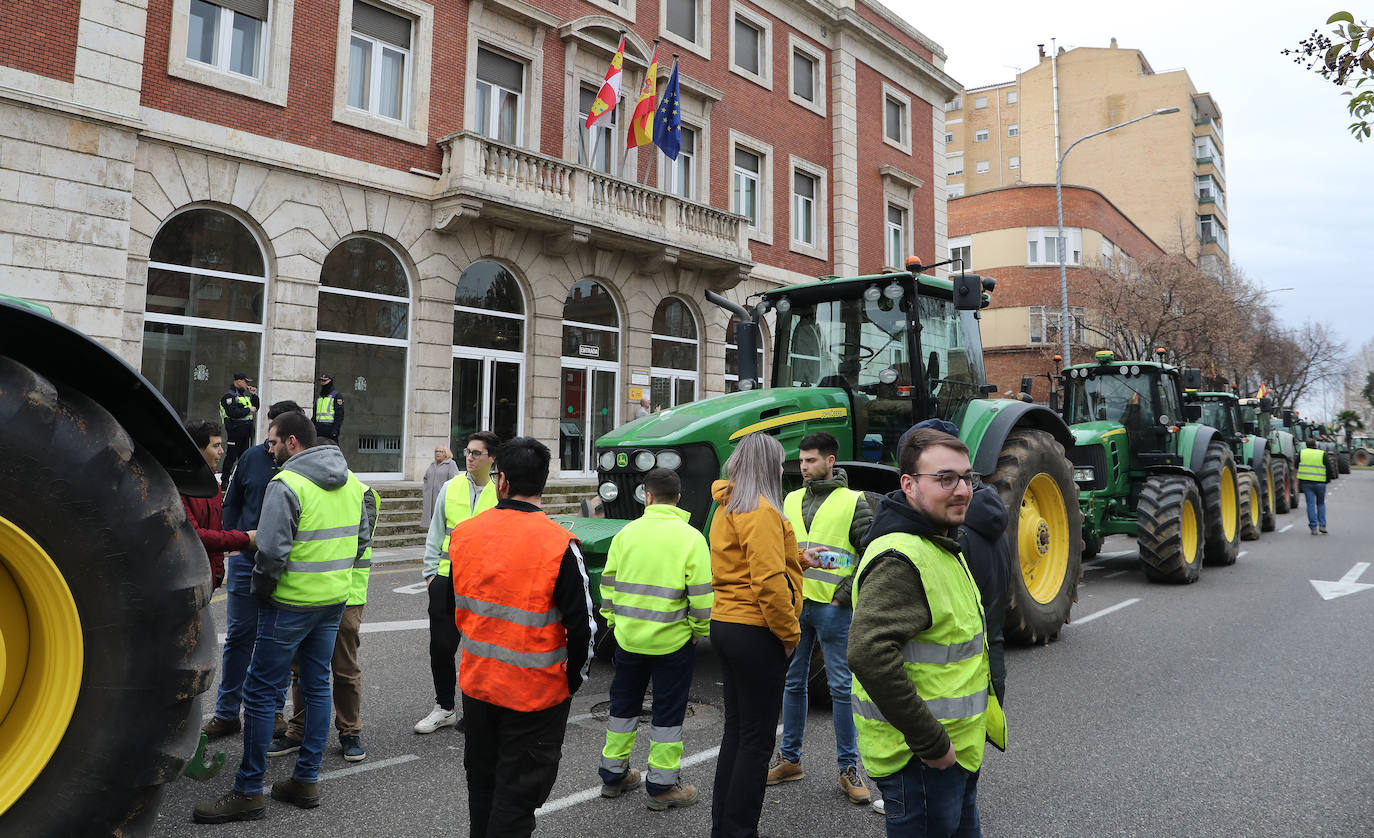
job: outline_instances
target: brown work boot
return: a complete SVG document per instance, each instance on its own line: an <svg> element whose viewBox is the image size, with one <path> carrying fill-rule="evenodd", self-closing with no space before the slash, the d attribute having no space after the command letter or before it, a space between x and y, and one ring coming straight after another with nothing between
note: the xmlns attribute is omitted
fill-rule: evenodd
<svg viewBox="0 0 1374 838"><path fill-rule="evenodd" d="M282 713L277 713L274 718L273 737L285 734L287 729L287 721Z"/></svg>
<svg viewBox="0 0 1374 838"><path fill-rule="evenodd" d="M669 790L658 795L649 795L646 806L652 811L664 811L670 808L690 806L698 800L698 791L695 786L676 783Z"/></svg>
<svg viewBox="0 0 1374 838"><path fill-rule="evenodd" d="M847 766L840 775L839 782L840 788L848 797L853 804L868 804L871 799L871 794L854 766Z"/></svg>
<svg viewBox="0 0 1374 838"><path fill-rule="evenodd" d="M207 824L260 819L266 815L266 803L262 794L247 796L232 790L216 800L196 804L193 811L193 822Z"/></svg>
<svg viewBox="0 0 1374 838"><path fill-rule="evenodd" d="M625 792L638 788L641 782L640 772L636 769L630 768L622 779L616 783L602 784L601 796L605 798L617 798Z"/></svg>
<svg viewBox="0 0 1374 838"><path fill-rule="evenodd" d="M202 727L202 732L210 739L215 739L237 733L241 730L241 722L239 718L221 718L215 715Z"/></svg>
<svg viewBox="0 0 1374 838"><path fill-rule="evenodd" d="M270 795L273 799L293 804L302 809L314 808L318 806L320 802L319 782L307 783L293 778L273 782Z"/></svg>
<svg viewBox="0 0 1374 838"><path fill-rule="evenodd" d="M788 761L778 753L773 759L770 765L765 785L775 785L781 782L800 780L804 777L804 772L799 762Z"/></svg>

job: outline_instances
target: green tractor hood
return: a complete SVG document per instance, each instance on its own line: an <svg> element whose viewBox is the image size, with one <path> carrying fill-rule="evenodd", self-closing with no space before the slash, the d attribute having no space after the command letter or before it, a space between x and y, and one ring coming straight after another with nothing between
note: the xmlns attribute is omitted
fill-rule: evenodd
<svg viewBox="0 0 1374 838"><path fill-rule="evenodd" d="M597 440L596 449L648 448L655 449L677 444L706 441L716 448L722 463L732 450L737 439L753 431L778 429L774 434L787 447L787 441L817 430L831 430L841 442L842 454L852 439L848 430L850 401L843 388L805 388L768 388L725 394L659 411L615 429ZM796 453L794 444L789 450L789 457Z"/></svg>

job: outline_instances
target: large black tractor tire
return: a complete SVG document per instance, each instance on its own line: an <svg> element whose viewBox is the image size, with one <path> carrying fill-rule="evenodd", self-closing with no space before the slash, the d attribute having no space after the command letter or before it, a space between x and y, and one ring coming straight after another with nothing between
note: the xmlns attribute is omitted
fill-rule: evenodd
<svg viewBox="0 0 1374 838"><path fill-rule="evenodd" d="M1186 585L1198 580L1202 563L1202 501L1196 483L1189 477L1166 475L1155 475L1147 478L1141 489L1137 507L1138 525L1138 551L1142 569L1149 580Z"/></svg>
<svg viewBox="0 0 1374 838"><path fill-rule="evenodd" d="M1020 428L1010 432L1002 448L996 468L989 480L999 493L1007 509L1009 520L1007 534L1012 561L1009 601L1005 617L1004 636L1009 643L1044 644L1057 638L1077 597L1077 588L1081 577L1082 537L1082 518L1072 466L1059 443L1046 431Z"/></svg>
<svg viewBox="0 0 1374 838"><path fill-rule="evenodd" d="M1087 561L1097 556L1103 545L1103 538L1100 536L1092 536L1084 535L1083 542L1082 560Z"/></svg>
<svg viewBox="0 0 1374 838"><path fill-rule="evenodd" d="M1261 532L1273 532L1276 527L1276 495L1279 489L1279 485L1273 470L1274 460L1266 453L1261 459L1261 463L1255 473L1260 485L1261 505Z"/></svg>
<svg viewBox="0 0 1374 838"><path fill-rule="evenodd" d="M0 836L144 835L153 825L163 785L177 777L197 746L200 723L200 694L213 684L215 640L207 606L211 590L208 561L170 477L104 409L78 391L52 383L10 358L0 358L0 573L0 640L8 660L0 707ZM35 717L25 715L24 706L37 687L44 710ZM56 661L42 646L57 640L71 653ZM27 667L14 665L18 654L28 658ZM31 737L50 741L36 747Z"/></svg>
<svg viewBox="0 0 1374 838"><path fill-rule="evenodd" d="M1238 473L1239 480L1238 487L1240 504L1241 536L1242 541L1255 541L1261 537L1262 517L1262 507L1260 486L1257 475L1253 472Z"/></svg>
<svg viewBox="0 0 1374 838"><path fill-rule="evenodd" d="M1374 459L1371 455L1370 451L1363 446L1354 450L1351 455L1351 459L1354 465L1362 467L1369 466Z"/></svg>
<svg viewBox="0 0 1374 838"><path fill-rule="evenodd" d="M1295 504L1291 488L1291 483L1288 464L1286 460L1280 459L1271 461L1271 472L1274 476L1275 494L1275 511L1279 514L1287 514L1291 511Z"/></svg>
<svg viewBox="0 0 1374 838"><path fill-rule="evenodd" d="M1338 472L1341 474L1347 474L1351 473L1351 459L1348 453L1341 452L1337 455L1338 467Z"/></svg>
<svg viewBox="0 0 1374 838"><path fill-rule="evenodd" d="M1242 521L1240 514L1240 483L1231 450L1220 440L1209 443L1199 477L1202 490L1204 513L1204 561L1210 566L1224 566L1234 564L1238 556L1241 537Z"/></svg>

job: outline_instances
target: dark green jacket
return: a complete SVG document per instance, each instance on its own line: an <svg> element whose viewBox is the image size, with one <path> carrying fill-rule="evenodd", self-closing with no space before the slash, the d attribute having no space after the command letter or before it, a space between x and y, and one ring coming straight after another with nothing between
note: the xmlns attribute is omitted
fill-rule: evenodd
<svg viewBox="0 0 1374 838"><path fill-rule="evenodd" d="M848 488L847 475L843 469L836 467L833 478L805 483L802 499L803 525L809 529L817 512L830 493L837 488ZM873 520L873 513L865 497L860 493L856 501L854 517L849 532L850 541L855 548L856 559L862 555L866 536ZM837 585L834 597L838 604L850 608L853 579L852 574Z"/></svg>

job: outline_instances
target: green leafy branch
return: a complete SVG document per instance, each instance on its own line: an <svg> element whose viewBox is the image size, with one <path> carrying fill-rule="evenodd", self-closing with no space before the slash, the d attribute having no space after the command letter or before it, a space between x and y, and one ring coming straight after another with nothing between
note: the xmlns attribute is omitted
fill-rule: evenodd
<svg viewBox="0 0 1374 838"><path fill-rule="evenodd" d="M1356 89L1344 91L1343 95L1348 97L1347 111L1357 120L1347 127L1357 140L1362 142L1371 136L1370 118L1374 113L1374 83L1367 89L1360 89L1374 80L1374 28L1363 21L1356 22L1350 12L1340 11L1331 15L1326 24L1335 26L1328 35L1314 30L1311 35L1299 41L1297 49L1283 49L1282 54L1292 56L1295 62L1340 86L1352 85Z"/></svg>

